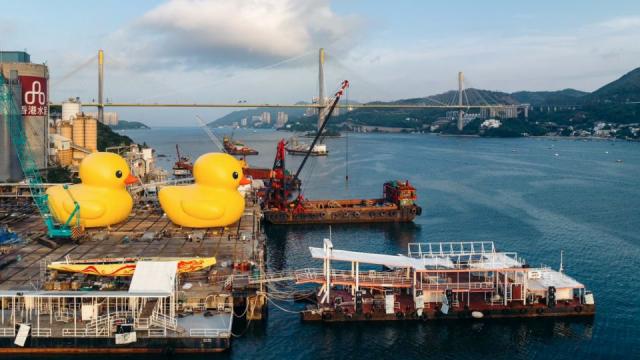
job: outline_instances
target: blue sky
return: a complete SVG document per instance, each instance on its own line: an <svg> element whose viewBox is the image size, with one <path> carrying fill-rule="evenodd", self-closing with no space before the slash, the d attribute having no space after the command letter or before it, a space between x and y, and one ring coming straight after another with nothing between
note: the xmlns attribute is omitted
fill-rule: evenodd
<svg viewBox="0 0 640 360"><path fill-rule="evenodd" d="M107 52L107 96L115 101L170 102L235 102L239 100L285 103L311 99L317 88L316 53L319 46L327 49L327 88L333 89L343 77L352 81L351 98L366 101L425 96L455 88L456 71L463 70L471 86L504 91L529 90L555 90L569 87L591 91L640 65L640 1L452 1L444 2L410 1L316 0L218 1L175 0L169 1L22 1L5 2L0 18L0 48L4 50L28 50L35 62L47 62L50 67L52 100L59 101L67 97L79 96L86 101L96 97L96 63L90 61L100 47ZM196 110L141 110L121 109L121 118L146 121L153 125L176 125L177 119L192 118ZM197 110L204 118L214 119L227 111L221 110Z"/></svg>

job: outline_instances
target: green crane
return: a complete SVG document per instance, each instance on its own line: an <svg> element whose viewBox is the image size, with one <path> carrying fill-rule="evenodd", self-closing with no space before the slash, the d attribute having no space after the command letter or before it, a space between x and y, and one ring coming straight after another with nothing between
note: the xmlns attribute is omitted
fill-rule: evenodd
<svg viewBox="0 0 640 360"><path fill-rule="evenodd" d="M51 238L72 238L72 226L75 217L75 222L74 226L79 226L79 204L74 200L75 206L74 210L64 224L58 223L53 216L48 205L48 195L46 194L42 179L26 136L21 112L17 104L11 85L6 80L0 71L0 112L9 126L10 138L15 148L26 182L29 186L31 194L43 220L47 228L47 235Z"/></svg>

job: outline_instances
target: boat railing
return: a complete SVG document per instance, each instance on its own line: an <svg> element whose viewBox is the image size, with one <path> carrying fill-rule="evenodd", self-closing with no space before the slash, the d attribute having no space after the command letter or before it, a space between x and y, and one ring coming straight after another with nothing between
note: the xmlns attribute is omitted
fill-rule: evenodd
<svg viewBox="0 0 640 360"><path fill-rule="evenodd" d="M372 284L389 286L400 285L408 285L412 284L412 279L407 277L403 272L391 272L367 271L358 273L358 282L365 284ZM326 275L321 269L308 268L295 271L296 282L322 282L326 281ZM356 274L348 270L331 270L330 277L331 277L330 282L351 282L355 283L356 279Z"/></svg>
<svg viewBox="0 0 640 360"><path fill-rule="evenodd" d="M494 253L496 252L494 244L492 241L471 241L469 242L448 242L426 243L408 243L408 255L411 257L421 258L425 256L467 255Z"/></svg>
<svg viewBox="0 0 640 360"><path fill-rule="evenodd" d="M51 328L32 328L31 331L31 336L36 337L51 337L52 333L52 332Z"/></svg>
<svg viewBox="0 0 640 360"><path fill-rule="evenodd" d="M229 331L220 329L204 328L198 328L194 329L189 329L189 337L210 338L226 338L230 337Z"/></svg>
<svg viewBox="0 0 640 360"><path fill-rule="evenodd" d="M15 337L15 328L11 327L8 327L4 328L0 328L0 337Z"/></svg>
<svg viewBox="0 0 640 360"><path fill-rule="evenodd" d="M145 330L149 329L150 325L150 321L149 318L137 318L136 320L135 318L134 325L135 329L140 330Z"/></svg>
<svg viewBox="0 0 640 360"><path fill-rule="evenodd" d="M491 282L461 282L457 283L423 283L418 285L422 290L435 291L445 290L449 289L454 290L489 290L494 289L495 285Z"/></svg>
<svg viewBox="0 0 640 360"><path fill-rule="evenodd" d="M62 328L62 337L101 337L108 336L108 328L101 328L97 331L81 328L73 329L75 328Z"/></svg>
<svg viewBox="0 0 640 360"><path fill-rule="evenodd" d="M168 329L173 330L177 330L177 319L166 315L161 313L155 309L150 318L151 320L151 324L157 326Z"/></svg>
<svg viewBox="0 0 640 360"><path fill-rule="evenodd" d="M166 337L166 330L165 328L159 329L150 329L152 328L148 329L147 336L150 337Z"/></svg>

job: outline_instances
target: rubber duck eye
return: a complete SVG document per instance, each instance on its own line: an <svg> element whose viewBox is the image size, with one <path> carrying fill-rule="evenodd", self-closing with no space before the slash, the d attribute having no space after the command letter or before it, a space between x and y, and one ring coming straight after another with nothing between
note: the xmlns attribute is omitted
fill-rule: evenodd
<svg viewBox="0 0 640 360"><path fill-rule="evenodd" d="M122 171L118 170L117 170L115 174L115 175L117 178L121 178L123 174L122 175Z"/></svg>
<svg viewBox="0 0 640 360"><path fill-rule="evenodd" d="M238 179L239 175L238 172L233 172L232 176L234 180L235 179Z"/></svg>

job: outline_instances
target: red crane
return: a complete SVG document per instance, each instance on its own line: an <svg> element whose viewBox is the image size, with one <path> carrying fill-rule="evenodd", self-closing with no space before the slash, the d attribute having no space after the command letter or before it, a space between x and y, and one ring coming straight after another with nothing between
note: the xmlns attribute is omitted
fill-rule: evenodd
<svg viewBox="0 0 640 360"><path fill-rule="evenodd" d="M287 209L290 204L288 201L291 193L292 187L299 188L300 184L299 176L309 157L313 149L325 128L327 123L340 99L344 94L349 85L349 81L344 79L339 89L332 98L328 107L319 110L319 116L324 116L324 120L322 124L296 172L292 179L285 168L286 141L283 139L278 142L273 168L272 178L266 196L264 204L269 208L277 208L283 210ZM293 202L299 206L304 199L300 193Z"/></svg>

